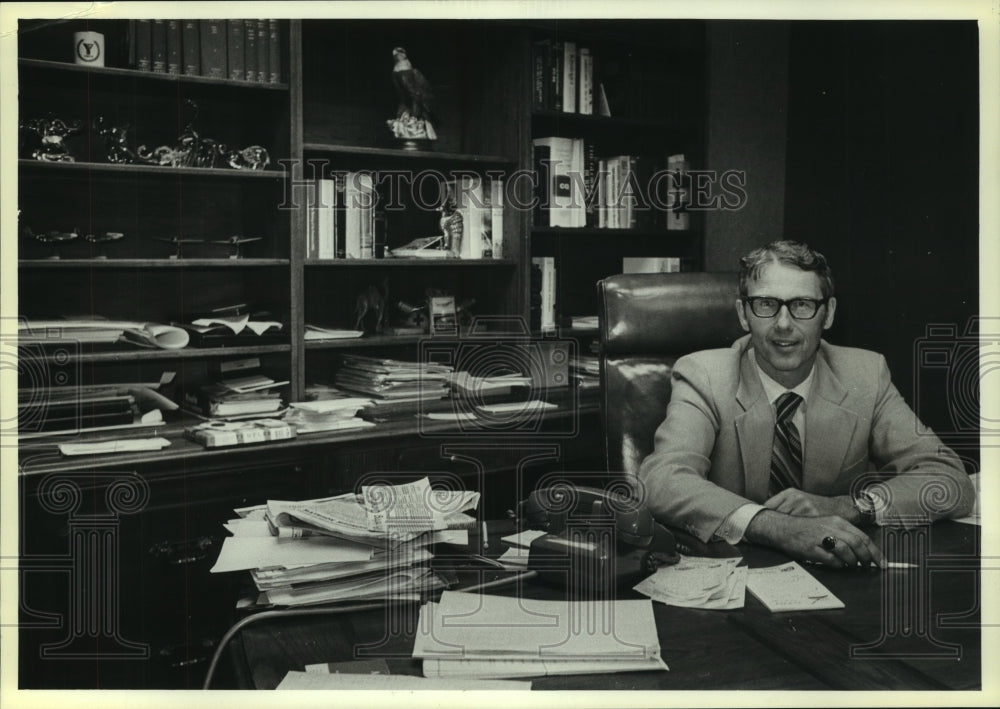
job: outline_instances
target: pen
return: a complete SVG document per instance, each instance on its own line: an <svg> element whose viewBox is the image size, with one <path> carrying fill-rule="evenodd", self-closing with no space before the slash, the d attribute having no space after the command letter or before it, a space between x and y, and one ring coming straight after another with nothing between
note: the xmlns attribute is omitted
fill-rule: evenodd
<svg viewBox="0 0 1000 709"><path fill-rule="evenodd" d="M487 538L488 540L487 524L485 520L482 523L482 549L484 550L488 549L488 543Z"/></svg>
<svg viewBox="0 0 1000 709"><path fill-rule="evenodd" d="M887 565L886 568L891 569L906 569L919 568L919 565L917 564L907 562L887 561Z"/></svg>

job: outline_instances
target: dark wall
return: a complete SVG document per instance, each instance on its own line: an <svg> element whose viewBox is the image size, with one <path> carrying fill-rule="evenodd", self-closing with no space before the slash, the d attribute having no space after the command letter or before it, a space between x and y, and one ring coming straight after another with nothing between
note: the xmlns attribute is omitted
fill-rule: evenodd
<svg viewBox="0 0 1000 709"><path fill-rule="evenodd" d="M746 204L737 210L715 210L705 214L705 271L734 271L739 257L762 243L781 237L784 215L788 90L788 69L789 21L713 21L707 23L707 109L708 117L707 166L715 171L738 170L746 173Z"/></svg>
<svg viewBox="0 0 1000 709"><path fill-rule="evenodd" d="M934 360L942 366L919 366L915 363L930 324L952 325L960 335L978 310L978 42L975 22L847 22L796 22L791 25L789 47L788 126L784 235L809 242L829 258L837 283L839 306L830 341L881 351L887 357L897 387L928 425L945 434L963 426L954 420L954 409L978 405L978 377L971 371L950 380L964 389L948 391L948 374L958 375L955 354L965 350L946 334L930 348L946 353Z"/></svg>

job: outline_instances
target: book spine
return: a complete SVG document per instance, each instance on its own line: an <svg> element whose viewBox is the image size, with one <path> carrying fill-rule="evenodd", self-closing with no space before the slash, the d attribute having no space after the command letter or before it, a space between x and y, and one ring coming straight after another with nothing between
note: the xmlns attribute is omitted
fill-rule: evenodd
<svg viewBox="0 0 1000 709"><path fill-rule="evenodd" d="M593 110L594 87L593 84L593 58L588 47L580 47L579 52L579 103L578 110L580 114L587 115L593 115Z"/></svg>
<svg viewBox="0 0 1000 709"><path fill-rule="evenodd" d="M226 30L224 20L200 20L201 76L220 78L227 78L226 61Z"/></svg>
<svg viewBox="0 0 1000 709"><path fill-rule="evenodd" d="M182 24L182 71L184 75L191 75L196 76L201 74L200 57L200 43L199 24L197 20L185 20Z"/></svg>
<svg viewBox="0 0 1000 709"><path fill-rule="evenodd" d="M586 210L585 155L584 140L580 138L572 138L572 154L569 172L571 195L570 207L573 218L573 226L580 227L586 226Z"/></svg>
<svg viewBox="0 0 1000 709"><path fill-rule="evenodd" d="M227 47L227 57L228 79L236 81L243 81L245 77L244 36L243 20L227 20L227 27L228 38Z"/></svg>
<svg viewBox="0 0 1000 709"><path fill-rule="evenodd" d="M357 174L352 172L346 175L344 196L345 200L345 256L348 260L361 258L361 229L362 209Z"/></svg>
<svg viewBox="0 0 1000 709"><path fill-rule="evenodd" d="M544 332L549 332L555 329L555 257L544 257L532 257L532 263L539 271L537 284L539 300L539 306L538 329Z"/></svg>
<svg viewBox="0 0 1000 709"><path fill-rule="evenodd" d="M461 254L461 258L468 259L482 259L483 248L483 193L482 182L479 177L463 176L462 181L462 192L459 200L464 203L459 209L463 216L463 238Z"/></svg>
<svg viewBox="0 0 1000 709"><path fill-rule="evenodd" d="M282 71L281 52L281 38L280 25L278 20L272 19L268 21L269 40L268 49L268 82L272 84L276 84L281 82Z"/></svg>
<svg viewBox="0 0 1000 709"><path fill-rule="evenodd" d="M244 20L244 62L245 73L244 77L246 81L256 82L257 72L257 26L255 20Z"/></svg>
<svg viewBox="0 0 1000 709"><path fill-rule="evenodd" d="M203 429L194 431L190 437L208 447L220 447L236 445L243 445L295 438L296 436L294 429L288 425L268 427L246 427L233 430L213 429Z"/></svg>
<svg viewBox="0 0 1000 709"><path fill-rule="evenodd" d="M347 227L347 221L346 208L347 203L345 182L343 178L337 177L334 182L335 200L333 215L334 245L334 257L340 259L346 259L347 239L346 233Z"/></svg>
<svg viewBox="0 0 1000 709"><path fill-rule="evenodd" d="M182 55L181 21L177 20L168 20L166 23L166 73L173 75L180 75L181 71Z"/></svg>
<svg viewBox="0 0 1000 709"><path fill-rule="evenodd" d="M359 214L360 246L359 254L362 259L374 259L374 241L373 228L374 206L369 203L365 195L370 194L373 188L371 175L364 173L359 173L358 177L360 181L361 197L362 201Z"/></svg>
<svg viewBox="0 0 1000 709"><path fill-rule="evenodd" d="M667 231L682 231L690 228L690 213L684 208L689 198L686 185L688 166L684 154L668 155L668 170L672 173L670 179L671 186L668 203L670 207L667 212Z"/></svg>
<svg viewBox="0 0 1000 709"><path fill-rule="evenodd" d="M151 27L151 71L154 73L167 73L167 32L166 21L162 20L153 20Z"/></svg>
<svg viewBox="0 0 1000 709"><path fill-rule="evenodd" d="M563 42L563 73L562 77L563 87L563 112L568 113L576 113L577 83L577 52L575 42Z"/></svg>
<svg viewBox="0 0 1000 709"><path fill-rule="evenodd" d="M555 111L562 111L563 103L563 96L562 92L563 86L563 61L564 57L563 42L553 41L550 44L550 82L549 80L551 104L550 108Z"/></svg>
<svg viewBox="0 0 1000 709"><path fill-rule="evenodd" d="M546 110L548 106L547 94L549 50L548 41L535 41L532 46L532 110L538 112Z"/></svg>
<svg viewBox="0 0 1000 709"><path fill-rule="evenodd" d="M551 165L551 147L536 140L533 146L533 157L536 180L536 202L534 210L534 225L539 226L550 226L551 198L550 189L551 181L550 177Z"/></svg>
<svg viewBox="0 0 1000 709"><path fill-rule="evenodd" d="M584 202L585 206L584 225L588 227L598 227L599 200L598 189L598 163L595 143L591 140L587 140L584 145Z"/></svg>
<svg viewBox="0 0 1000 709"><path fill-rule="evenodd" d="M136 56L136 41L138 20L129 20L127 24L127 67L131 69L137 69Z"/></svg>
<svg viewBox="0 0 1000 709"><path fill-rule="evenodd" d="M504 258L504 182L501 178L496 178L491 181L491 207L492 213L491 217L492 237L492 258L497 259Z"/></svg>
<svg viewBox="0 0 1000 709"><path fill-rule="evenodd" d="M608 172L607 160L601 159L597 162L598 168L596 179L597 183L597 228L608 228L607 218Z"/></svg>
<svg viewBox="0 0 1000 709"><path fill-rule="evenodd" d="M135 40L136 48L136 69L142 71L152 71L152 21L148 20L136 20L136 36Z"/></svg>
<svg viewBox="0 0 1000 709"><path fill-rule="evenodd" d="M266 83L268 79L269 68L268 63L269 52L268 47L268 21L260 18L256 21L256 30L257 42L256 46L257 54L257 60L255 81L258 83Z"/></svg>

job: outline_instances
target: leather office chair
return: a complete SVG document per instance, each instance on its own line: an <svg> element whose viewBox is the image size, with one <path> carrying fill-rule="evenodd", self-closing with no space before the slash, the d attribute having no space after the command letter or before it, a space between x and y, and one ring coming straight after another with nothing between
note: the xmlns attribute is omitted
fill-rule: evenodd
<svg viewBox="0 0 1000 709"><path fill-rule="evenodd" d="M697 350L729 346L743 334L734 307L738 294L738 276L734 273L694 272L690 273L620 274L598 281L600 303L599 318L600 342L601 412L606 448L607 471L636 475L642 461L652 450L655 431L664 418L670 395L670 378L673 364L680 356Z"/></svg>

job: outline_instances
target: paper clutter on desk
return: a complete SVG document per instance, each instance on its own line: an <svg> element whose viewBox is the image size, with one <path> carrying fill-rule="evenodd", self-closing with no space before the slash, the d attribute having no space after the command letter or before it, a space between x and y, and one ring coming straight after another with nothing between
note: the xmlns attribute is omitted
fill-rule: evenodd
<svg viewBox="0 0 1000 709"><path fill-rule="evenodd" d="M634 589L656 601L675 606L708 609L735 609L744 607L747 576L747 566L739 566L740 558L710 558L682 556L681 561L675 565L662 567L634 587Z"/></svg>
<svg viewBox="0 0 1000 709"><path fill-rule="evenodd" d="M275 605L297 606L348 600L418 599L422 593L446 587L447 579L428 566L433 556L430 546L437 543L468 545L468 531L477 521L465 512L475 509L480 498L477 492L431 489L427 477L405 485L363 485L361 496L351 493L334 497L300 501L269 501L264 505L237 509L239 518L227 521L225 528L234 535L226 538L212 573L248 570L259 594L255 598L241 601L238 607L246 608Z"/></svg>

